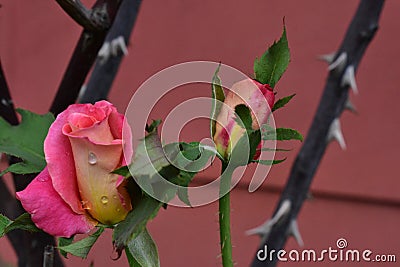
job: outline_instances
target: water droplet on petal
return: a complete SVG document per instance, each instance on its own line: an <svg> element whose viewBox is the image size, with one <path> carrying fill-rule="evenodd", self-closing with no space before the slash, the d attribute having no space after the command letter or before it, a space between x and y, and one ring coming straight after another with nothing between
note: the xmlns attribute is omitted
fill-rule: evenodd
<svg viewBox="0 0 400 267"><path fill-rule="evenodd" d="M48 177L44 177L42 176L37 179L41 182L46 182L48 179Z"/></svg>
<svg viewBox="0 0 400 267"><path fill-rule="evenodd" d="M90 210L89 204L88 206L89 201L81 201L82 208L86 210Z"/></svg>
<svg viewBox="0 0 400 267"><path fill-rule="evenodd" d="M117 196L115 195L114 194L113 199L117 199Z"/></svg>
<svg viewBox="0 0 400 267"><path fill-rule="evenodd" d="M88 156L88 160L89 164L93 165L97 163L97 159L96 155L92 152L90 152Z"/></svg>
<svg viewBox="0 0 400 267"><path fill-rule="evenodd" d="M106 196L102 196L101 199L101 203L105 205L106 204L108 203L108 197Z"/></svg>

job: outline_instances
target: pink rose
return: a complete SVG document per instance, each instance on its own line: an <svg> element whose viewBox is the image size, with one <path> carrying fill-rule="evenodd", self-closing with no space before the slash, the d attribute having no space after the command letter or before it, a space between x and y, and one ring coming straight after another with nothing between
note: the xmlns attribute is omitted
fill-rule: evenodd
<svg viewBox="0 0 400 267"><path fill-rule="evenodd" d="M70 106L58 116L50 128L44 143L44 149L47 166L24 190L16 193L25 210L30 213L33 221L38 227L52 235L67 237L79 233L88 233L98 222L108 225L115 224L123 220L132 208L129 195L124 185L124 177L109 172L130 162L132 157L131 138L127 138L126 143L122 142L123 123L125 119L123 115L119 113L113 105L106 101L101 101L94 104L75 104ZM126 159L123 153L125 148Z"/></svg>
<svg viewBox="0 0 400 267"><path fill-rule="evenodd" d="M223 104L217 118L216 130L214 136L214 140L218 152L225 158L229 158L231 151L245 132L245 131L236 121L236 117L234 112L237 105L244 104L250 108L252 120L252 127L255 131L260 128L260 124L266 123L274 103L275 96L271 87L267 84L263 84L251 79L245 79L234 84L231 89L227 94ZM260 156L261 143L260 143L254 158L256 159Z"/></svg>

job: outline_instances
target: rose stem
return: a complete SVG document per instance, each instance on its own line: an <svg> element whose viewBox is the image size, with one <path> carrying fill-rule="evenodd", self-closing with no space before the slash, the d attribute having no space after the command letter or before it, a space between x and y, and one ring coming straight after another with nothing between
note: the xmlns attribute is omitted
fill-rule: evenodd
<svg viewBox="0 0 400 267"><path fill-rule="evenodd" d="M230 186L232 175L232 171L227 170L227 163L223 161L222 165L221 174L220 194L219 205L219 214L220 236L220 244L222 256L222 262L224 267L233 267L232 250L232 246L230 228Z"/></svg>

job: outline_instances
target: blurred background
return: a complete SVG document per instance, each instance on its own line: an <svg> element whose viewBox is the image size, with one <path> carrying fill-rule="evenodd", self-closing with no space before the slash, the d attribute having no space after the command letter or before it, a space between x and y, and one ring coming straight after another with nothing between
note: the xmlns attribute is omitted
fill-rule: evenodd
<svg viewBox="0 0 400 267"><path fill-rule="evenodd" d="M136 89L153 74L174 64L197 60L211 60L232 66L252 76L253 61L281 35L283 17L286 23L291 56L289 68L275 88L279 98L296 93L294 100L283 110L275 113L276 126L294 128L306 135L323 89L328 72L326 63L316 60L318 55L333 52L337 49L360 1L354 0L307 0L301 1L279 0L240 0L202 1L172 0L167 1L143 0L128 49L129 54L123 61L109 98L118 108L120 112L124 111ZM400 1L387 0L380 21L380 28L362 60L356 77L360 93L350 96L358 111L357 115L347 112L342 115L342 128L348 150L342 151L337 143L331 143L314 178L310 200L305 203L297 221L304 241L304 248L319 250L336 247L336 239L343 238L347 239L349 249L370 249L375 254L395 254L400 261L400 236L398 230L400 223L400 204L398 164L400 104L398 105L400 77L399 37L400 25L398 17ZM39 113L47 113L82 29L60 9L55 1L30 0L2 0L0 11L0 55L15 105ZM148 226L158 246L162 266L220 266L217 202L198 208L167 207ZM285 163L273 167L262 187L252 194L247 191L248 179L243 179L232 193L232 232L234 259L238 266L249 266L260 242L258 236L246 236L245 231L261 224L271 216L294 159L301 145L297 142L284 143L284 148L292 148ZM92 261L95 267L128 266L124 256L118 261L111 260L116 256L111 243L111 232L101 237L85 260L73 257L65 261L66 266L89 266ZM211 96L209 85L191 85L176 90L161 100L152 116L163 119L173 107L186 99L198 96ZM209 135L208 122L200 120L183 128L182 138L187 141L199 140ZM14 266L16 262L15 254L6 238L0 240L0 266ZM280 266L355 266L361 263L326 262L320 263L280 263ZM196 181L204 182L214 178L218 171L215 166L196 177ZM289 239L286 249L301 249L293 239ZM397 266L393 263L371 263L371 266ZM84 1L89 7L95 1Z"/></svg>

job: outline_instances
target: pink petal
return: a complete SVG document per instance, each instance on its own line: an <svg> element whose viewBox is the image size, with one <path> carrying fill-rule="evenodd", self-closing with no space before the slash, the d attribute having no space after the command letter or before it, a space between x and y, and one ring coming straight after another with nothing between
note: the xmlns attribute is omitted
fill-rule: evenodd
<svg viewBox="0 0 400 267"><path fill-rule="evenodd" d="M72 129L76 130L93 126L97 121L93 116L85 115L87 114L78 113L74 113L69 116L68 121Z"/></svg>
<svg viewBox="0 0 400 267"><path fill-rule="evenodd" d="M65 202L69 204L73 211L77 213L84 214L85 212L81 204L77 182L76 178L75 167L71 146L68 137L63 134L62 131L64 125L68 123L69 116L74 113L81 113L81 111L87 109L86 105L82 104L70 105L66 110L58 115L55 121L50 128L44 143L44 150L49 174L50 174L54 188Z"/></svg>
<svg viewBox="0 0 400 267"><path fill-rule="evenodd" d="M54 236L69 237L75 234L87 233L97 224L85 214L78 214L72 211L69 205L64 202L63 200L54 189L47 168L45 168L27 187L25 190L16 193L17 198L21 201L22 205L26 211L30 213L33 221L37 227Z"/></svg>
<svg viewBox="0 0 400 267"><path fill-rule="evenodd" d="M132 158L133 154L132 133L131 129L125 118L123 114L119 114L117 111L113 111L110 115L109 117L109 121L110 129L115 139L123 139L123 141L124 147L123 145L124 156L122 159L121 166L124 166L131 163Z"/></svg>
<svg viewBox="0 0 400 267"><path fill-rule="evenodd" d="M114 138L111 132L109 124L107 119L104 120L96 123L87 128L75 129L69 124L65 124L62 130L63 134L65 135L79 137L86 137L90 140L95 143L103 144L107 144L111 143L114 139ZM74 115L76 114L71 114Z"/></svg>
<svg viewBox="0 0 400 267"><path fill-rule="evenodd" d="M265 123L267 120L274 102L274 93L268 84L263 85L251 79L245 79L234 84L231 89L227 94L223 105L217 118L216 130L214 136L214 140L217 149L220 154L226 157L230 154L230 149L234 147L245 131L245 130L238 125L236 121L236 117L234 110L237 105L244 104L249 107L253 121L252 126L253 129L259 129L261 124Z"/></svg>

